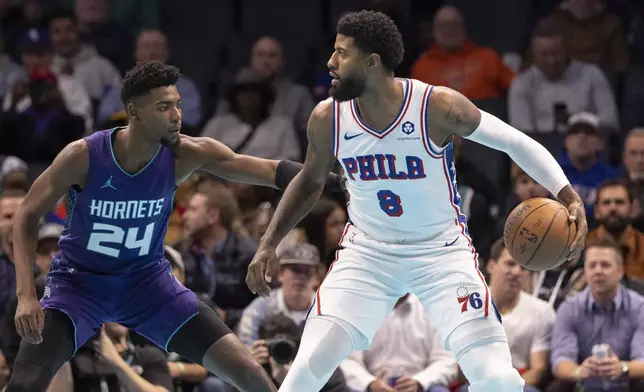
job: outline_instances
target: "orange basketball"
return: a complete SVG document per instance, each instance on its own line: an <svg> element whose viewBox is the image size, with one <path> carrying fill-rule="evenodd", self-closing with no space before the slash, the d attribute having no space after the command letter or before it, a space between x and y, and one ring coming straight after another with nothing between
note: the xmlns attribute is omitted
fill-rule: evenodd
<svg viewBox="0 0 644 392"><path fill-rule="evenodd" d="M569 216L567 208L557 201L545 198L534 198L525 201L518 205L509 215L505 223L503 236L506 247L513 259L525 268L535 271L541 271L555 268L564 263L577 232L576 224L569 224Z"/></svg>

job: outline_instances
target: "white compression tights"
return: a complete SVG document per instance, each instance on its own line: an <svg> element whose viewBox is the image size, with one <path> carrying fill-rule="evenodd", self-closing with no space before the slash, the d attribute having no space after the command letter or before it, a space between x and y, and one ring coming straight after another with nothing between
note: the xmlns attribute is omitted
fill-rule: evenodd
<svg viewBox="0 0 644 392"><path fill-rule="evenodd" d="M278 392L318 391L323 387L340 363L354 351L361 348L365 342L364 336L356 329L347 323L329 316L320 316L307 319L297 356ZM463 373L470 383L469 392L523 392L524 382L517 371L513 368L509 348L506 341L489 341L469 348L464 348L458 352L459 357L458 361ZM457 328L457 333L451 337L462 337ZM485 322L482 320L474 320L469 323Z"/></svg>
<svg viewBox="0 0 644 392"><path fill-rule="evenodd" d="M359 339L363 336L359 331L349 325L329 316L319 316L308 319L306 323L297 355L287 375L278 392L319 391L326 383L341 362L354 351L354 339Z"/></svg>
<svg viewBox="0 0 644 392"><path fill-rule="evenodd" d="M524 381L512 365L510 352L507 343L503 342L490 342L472 348L463 353L458 362L464 374L470 383L469 392L523 392Z"/></svg>

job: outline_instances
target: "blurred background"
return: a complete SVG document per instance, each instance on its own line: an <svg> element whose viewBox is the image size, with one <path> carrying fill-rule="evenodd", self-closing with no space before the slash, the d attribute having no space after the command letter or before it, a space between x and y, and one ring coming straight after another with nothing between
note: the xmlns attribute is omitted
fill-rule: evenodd
<svg viewBox="0 0 644 392"><path fill-rule="evenodd" d="M526 391L572 391L579 387L558 370L554 360L561 356L550 344L558 339L588 340L582 335L563 335L558 306L586 292L630 290L641 299L644 263L644 1L633 0L279 0L0 0L0 351L0 391L9 375L20 341L12 324L16 303L12 243L12 218L32 182L68 143L98 130L128 124L119 96L121 77L138 61L160 60L178 66L184 75L176 84L183 99L183 133L215 138L237 152L273 159L304 160L307 119L316 103L327 98L331 80L325 64L333 49L337 19L345 12L371 8L388 14L400 28L405 42L405 58L395 74L458 90L478 105L539 141L555 156L586 205L591 238L610 238L619 244L624 262L601 272L603 286L594 286L588 254L558 269L537 274L521 270L499 242L505 217L519 202L535 197L553 197L502 153L458 139L455 158L463 211L469 216L470 231L497 304L503 314L515 364L527 381ZM297 349L300 332L316 290L333 259L347 219L345 194L327 194L278 248L283 260L271 297L255 299L244 283L247 266L281 196L277 190L230 183L200 172L183 183L178 190L166 240L166 255L179 279L214 307L280 385ZM464 391L468 387L450 353L445 352L422 306L411 294L400 299L370 349L347 359L324 388L330 391ZM115 324L107 327L110 342L135 369L144 391L230 391L229 386L197 365L161 351L135 333ZM120 391L122 382L108 361L97 357L90 341L54 378L50 391ZM64 199L42 219L38 246L37 279L41 295L49 263L67 215ZM608 345L622 361L644 358L639 328L620 313L614 321L626 331ZM586 385L587 390L625 390L642 376L635 373L620 380ZM588 350L579 349L572 359L581 365Z"/></svg>

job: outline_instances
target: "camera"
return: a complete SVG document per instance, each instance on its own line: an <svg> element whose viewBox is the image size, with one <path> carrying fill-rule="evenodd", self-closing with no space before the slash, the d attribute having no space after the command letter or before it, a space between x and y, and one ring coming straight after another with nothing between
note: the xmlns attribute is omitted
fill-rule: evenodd
<svg viewBox="0 0 644 392"><path fill-rule="evenodd" d="M287 335L279 334L271 339L266 341L270 356L274 359L276 363L283 365L288 363L294 359L297 352L297 346L296 342Z"/></svg>

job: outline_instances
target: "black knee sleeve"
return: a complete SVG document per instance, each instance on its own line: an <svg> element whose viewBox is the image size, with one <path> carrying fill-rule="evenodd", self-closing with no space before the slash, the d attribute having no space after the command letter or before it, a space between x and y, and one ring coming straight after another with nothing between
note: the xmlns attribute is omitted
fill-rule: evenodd
<svg viewBox="0 0 644 392"><path fill-rule="evenodd" d="M232 332L220 318L212 308L199 301L198 306L198 314L188 321L173 337L168 345L168 351L177 353L181 356L195 363L201 363L206 352L210 347L222 337Z"/></svg>
<svg viewBox="0 0 644 392"><path fill-rule="evenodd" d="M36 345L22 341L19 350L12 368L12 372L6 392L31 391L36 392L45 391L50 381L62 365L74 355L75 346L74 327L72 322L66 314L56 310L46 309L44 326L42 334L43 341Z"/></svg>
<svg viewBox="0 0 644 392"><path fill-rule="evenodd" d="M50 369L46 368L39 364L31 362L19 362L14 365L10 380L5 391L6 392L45 392L48 387L50 382L53 377L51 373Z"/></svg>

